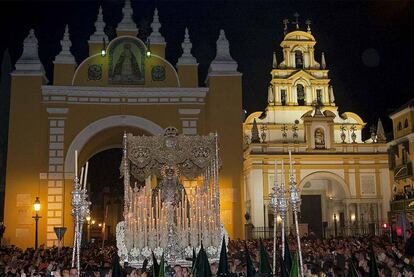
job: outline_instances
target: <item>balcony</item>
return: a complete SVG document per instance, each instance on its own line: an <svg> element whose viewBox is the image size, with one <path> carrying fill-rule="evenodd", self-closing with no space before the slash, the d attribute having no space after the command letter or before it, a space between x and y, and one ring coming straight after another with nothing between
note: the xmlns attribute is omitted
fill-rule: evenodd
<svg viewBox="0 0 414 277"><path fill-rule="evenodd" d="M407 178L413 176L413 173L412 162L408 162L408 163L396 166L394 170L394 180L399 180Z"/></svg>

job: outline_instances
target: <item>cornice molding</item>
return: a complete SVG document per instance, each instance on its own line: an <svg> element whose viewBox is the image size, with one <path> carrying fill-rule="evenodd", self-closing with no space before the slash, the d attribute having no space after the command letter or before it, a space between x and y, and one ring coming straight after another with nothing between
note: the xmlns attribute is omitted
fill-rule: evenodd
<svg viewBox="0 0 414 277"><path fill-rule="evenodd" d="M69 103L74 104L128 104L132 105L159 104L194 104L203 105L209 89L204 87L196 88L174 88L176 87L169 88L113 87L90 87L68 86L42 86L42 90L43 102Z"/></svg>

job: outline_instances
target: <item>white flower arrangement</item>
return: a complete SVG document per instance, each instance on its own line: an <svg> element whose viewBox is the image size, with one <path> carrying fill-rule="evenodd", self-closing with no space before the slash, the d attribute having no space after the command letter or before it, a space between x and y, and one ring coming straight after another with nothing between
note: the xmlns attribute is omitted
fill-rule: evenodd
<svg viewBox="0 0 414 277"><path fill-rule="evenodd" d="M159 247L156 247L154 250L154 254L156 257L157 258L161 258L162 255L164 251L163 248Z"/></svg>
<svg viewBox="0 0 414 277"><path fill-rule="evenodd" d="M125 223L126 222L122 221L117 224L116 229L117 246L118 250L118 256L119 256L121 261L128 261L128 251L125 245Z"/></svg>
<svg viewBox="0 0 414 277"><path fill-rule="evenodd" d="M148 246L147 246L143 248L141 252L141 253L145 258L149 258L151 255L151 251Z"/></svg>
<svg viewBox="0 0 414 277"><path fill-rule="evenodd" d="M215 256L217 252L217 248L213 246L209 246L209 248L208 246L206 252L209 258L215 257Z"/></svg>
<svg viewBox="0 0 414 277"><path fill-rule="evenodd" d="M140 250L139 249L135 247L136 248L133 248L130 252L131 256L135 259L139 257L140 253Z"/></svg>

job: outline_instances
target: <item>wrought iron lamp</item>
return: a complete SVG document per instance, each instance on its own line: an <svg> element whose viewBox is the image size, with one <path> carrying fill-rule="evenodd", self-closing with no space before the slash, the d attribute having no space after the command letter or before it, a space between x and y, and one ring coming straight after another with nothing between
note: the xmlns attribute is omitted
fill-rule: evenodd
<svg viewBox="0 0 414 277"><path fill-rule="evenodd" d="M39 213L41 206L40 202L39 197L36 197L36 199L33 206L34 208L35 214L36 215L32 217L35 221L35 249L39 248L38 247L38 222L41 217L40 215L39 217Z"/></svg>

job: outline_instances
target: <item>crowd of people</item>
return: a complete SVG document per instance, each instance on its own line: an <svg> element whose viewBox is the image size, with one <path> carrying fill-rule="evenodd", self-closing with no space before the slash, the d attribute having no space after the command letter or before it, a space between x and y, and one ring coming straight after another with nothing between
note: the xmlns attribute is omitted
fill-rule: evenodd
<svg viewBox="0 0 414 277"><path fill-rule="evenodd" d="M374 256L379 276L414 276L414 238L409 235L405 243L401 238L395 242L390 242L389 237L381 237L375 236L320 239L312 237L302 238L301 243L303 256L304 276L356 276L372 276L376 276L372 271L371 263ZM73 277L77 276L77 270L71 267L72 248L63 247L59 255L57 248L47 248L41 247L36 250L30 249L23 250L12 246L0 248L0 276L56 276ZM105 277L114 276L148 277L153 276L150 266L145 272L141 269L125 268L120 272L114 272L114 258L116 254L116 247L112 245L107 245L103 248L94 245L90 245L82 249L81 276ZM260 262L259 251L259 242L255 240L230 240L228 244L228 269L231 276L249 276L248 270L246 248L257 271ZM192 273L191 269L175 266L166 270L166 275L177 277L191 277ZM263 240L263 245L268 255L269 263L272 264L273 248L273 239ZM288 236L288 246L293 258L297 248L296 237ZM211 266L212 276L217 276L218 264L214 262ZM281 244L279 238L276 251L281 253ZM280 263L275 268L279 277ZM281 260L280 255L276 259ZM355 270L351 271L352 266Z"/></svg>

